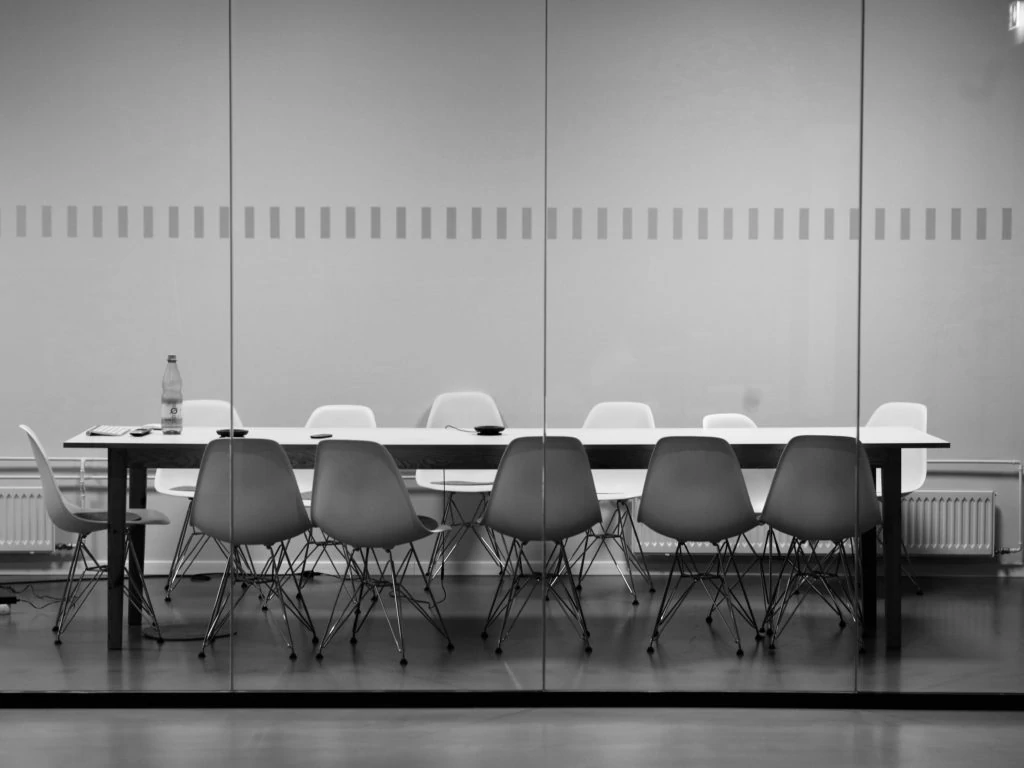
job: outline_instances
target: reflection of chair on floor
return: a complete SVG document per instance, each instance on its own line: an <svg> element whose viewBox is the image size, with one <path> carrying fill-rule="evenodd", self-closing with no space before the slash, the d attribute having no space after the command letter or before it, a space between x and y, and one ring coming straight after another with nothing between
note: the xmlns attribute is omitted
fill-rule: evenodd
<svg viewBox="0 0 1024 768"><path fill-rule="evenodd" d="M338 404L318 406L311 414L307 420L304 428L326 433L335 428L376 428L376 420L373 410L365 405ZM309 530L305 547L302 554L302 567L303 583L314 574L321 561L326 557L335 575L340 577L342 572L332 554L332 549L340 558L340 562L348 563L347 553L341 549L337 542L322 536L318 538L316 528L314 527ZM298 469L295 474L301 494L308 507L314 484L314 470Z"/></svg>
<svg viewBox="0 0 1024 768"><path fill-rule="evenodd" d="M723 601L728 609L727 627L737 645L737 655L743 655L736 617L737 612L754 628L757 624L736 565L734 545L729 541L753 528L756 522L738 459L727 441L714 437L669 437L658 441L652 455L638 513L638 520L660 534L678 541L647 652L652 653L665 628L696 584L700 584L712 601L706 620L710 624L715 610L725 619L720 606ZM715 555L702 569L689 549L689 542L707 542L715 547ZM678 578L673 585L673 577L678 571ZM714 583L714 593L707 585ZM744 602L737 605L739 595Z"/></svg>
<svg viewBox="0 0 1024 768"><path fill-rule="evenodd" d="M26 433L39 471L45 509L56 529L76 535L76 541L53 629L56 645L62 644L62 636L98 582L107 577L109 566L100 566L87 545L86 540L90 533L106 530L109 526L108 510L83 509L69 502L60 490L53 472L39 439L28 426L19 426ZM137 572L141 572L132 531L140 526L169 524L168 518L159 511L142 508L127 509L125 541L126 557ZM140 593L136 594L125 572L125 590L131 604L151 621L159 643L163 640L148 589L143 578Z"/></svg>
<svg viewBox="0 0 1024 768"><path fill-rule="evenodd" d="M428 568L428 579L444 574L444 565L467 532L472 531L495 563L501 566L503 546L488 529L481 529L479 519L495 479L495 470L435 470L421 469L416 471L416 483L422 487L443 492L442 524L450 526L451 530L437 536ZM505 425L494 398L483 392L466 391L442 393L435 398L427 418L426 428L454 427L464 429L487 425ZM469 494L481 494L474 511L467 515L459 507L456 496Z"/></svg>
<svg viewBox="0 0 1024 768"><path fill-rule="evenodd" d="M225 439L210 442L203 455L193 502L193 521L199 531L226 545L229 554L199 656L204 658L207 645L211 644L250 586L263 578L256 576L247 554L247 547L263 545L268 549L268 560L264 571L270 598L277 597L281 604L290 658L296 658L289 619L289 613L317 637L303 599L293 560L288 555L287 542L294 537L306 534L310 524L288 456L280 445L272 440L251 438ZM282 570L296 583L296 598L292 599L283 587ZM232 577L241 587L241 593L233 603L226 587Z"/></svg>
<svg viewBox="0 0 1024 768"><path fill-rule="evenodd" d="M836 613L841 628L846 626L846 616L857 622L861 618L855 583L855 553L862 534L877 526L881 520L880 506L875 495L873 474L864 448L853 437L803 435L792 439L781 456L761 519L771 527L769 537L773 539L776 531L792 536L781 571L776 580L769 570L765 590L766 607L765 624L771 649L810 591L816 594ZM853 552L847 552L847 543L852 541Z"/></svg>
<svg viewBox="0 0 1024 768"><path fill-rule="evenodd" d="M581 587L584 578L589 572L599 552L604 549L626 586L633 599L633 605L638 605L633 575L634 567L646 581L651 592L655 591L630 507L643 491L646 470L593 470L594 482L601 508L601 524L587 530L583 540L570 559L574 564L578 562L578 580ZM655 428L655 422L650 406L645 403L608 401L597 404L589 411L582 428ZM610 545L614 545L627 569L625 575Z"/></svg>
<svg viewBox="0 0 1024 768"><path fill-rule="evenodd" d="M927 432L927 408L924 404L912 402L888 402L882 404L873 413L865 426L872 427L907 427ZM927 476L927 449L903 449L901 453L901 498L923 487ZM901 566L901 571L908 577L915 588L917 594L922 595L923 591L916 579L905 542L902 542L902 552L907 562ZM881 484L876 482L877 493L881 495ZM879 539L882 534L879 528Z"/></svg>
<svg viewBox="0 0 1024 768"><path fill-rule="evenodd" d="M446 530L431 519L416 515L409 492L392 456L382 445L372 442L341 440L327 440L319 444L316 457L311 513L313 521L326 536L355 552L350 561L351 586L348 577L341 580L326 629L320 642L317 658L322 659L324 649L346 622L352 620L351 644L355 644L357 634L376 604L381 606L400 655L400 663L406 666L405 639L402 616L402 603L409 604L448 641L449 651L453 647L425 571L414 546L414 542ZM426 585L428 602L414 596L403 582L412 563ZM393 549L403 544L409 548L396 565ZM392 625L385 602L393 598L396 623ZM348 588L353 592L342 605L342 598ZM362 610L365 598L370 598L369 608Z"/></svg>
<svg viewBox="0 0 1024 768"><path fill-rule="evenodd" d="M209 539L194 528L192 520L192 502L199 470L184 468L157 468L154 479L154 489L161 494L188 499L188 505L171 562L165 587L165 601L170 601L172 593L186 572L202 551ZM231 418L233 427L241 427L242 423L238 413L228 401L211 399L184 400L182 407L184 425L190 427L207 427L226 428Z"/></svg>
<svg viewBox="0 0 1024 768"><path fill-rule="evenodd" d="M492 624L501 617L502 623L495 652L499 654L516 621L539 584L545 582L541 592L555 600L572 622L584 643L586 653L591 651L590 636L565 546L567 538L583 533L600 522L600 509L586 452L581 442L574 437L520 437L511 441L500 460L493 489L482 519L483 524L511 539L482 635L485 640ZM538 571L527 559L524 548L528 542L541 542L549 547L543 567Z"/></svg>

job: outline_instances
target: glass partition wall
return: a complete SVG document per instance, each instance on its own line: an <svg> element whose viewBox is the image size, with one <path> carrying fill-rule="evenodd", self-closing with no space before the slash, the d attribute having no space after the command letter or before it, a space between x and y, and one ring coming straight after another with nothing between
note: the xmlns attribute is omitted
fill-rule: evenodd
<svg viewBox="0 0 1024 768"><path fill-rule="evenodd" d="M0 4L0 101L0 167L0 319L5 373L0 382L3 489L0 493L0 596L19 598L0 619L0 645L5 659L0 688L9 691L112 691L225 690L230 687L228 665L195 673L197 644L175 641L182 624L200 623L208 609L207 583L185 578L165 603L166 578L188 507L188 493L157 493L168 484L154 475L154 465L132 452L129 469L111 467L106 449L63 446L92 425L140 426L161 421L161 381L168 353L177 355L187 398L229 396L229 277L227 212L226 6L204 0L176 3L104 0L86 5L55 0L30 4L6 1ZM108 565L107 527L103 513L129 482L131 507L147 504L150 514L128 516L140 559L145 563L152 611L168 642L158 643L148 612L135 616L127 593L108 633L108 586L98 566ZM33 430L55 473L60 494L45 498L45 469L36 461L22 423ZM188 575L221 571L209 547ZM116 597L125 565L112 557L110 575ZM137 449L155 437L112 437ZM66 575L72 569L83 581L68 592ZM87 533L85 551L76 548L81 533ZM83 523L76 515L83 510L95 516ZM193 422L186 402L185 424Z"/></svg>
<svg viewBox="0 0 1024 768"><path fill-rule="evenodd" d="M920 5L905 1L868 3L864 123L865 142L861 410L863 422L879 418L926 425L926 431L947 440L950 448L903 456L903 535L909 551L901 574L904 618L903 650L900 654L868 654L863 658L858 681L862 690L936 693L1021 691L1020 541L1022 432L1018 392L1024 374L1019 349L1021 265L1019 219L1024 196L1024 161L1016 150L1024 107L1020 78L1024 71L1024 33L1007 25L1007 3L940 0L922 14Z"/></svg>
<svg viewBox="0 0 1024 768"><path fill-rule="evenodd" d="M626 470L602 470L597 478L604 519L591 535L582 592L595 650L587 662L557 658L549 640L548 683L553 689L700 690L714 691L853 690L858 628L841 628L834 605L850 624L846 602L857 603L856 586L846 595L840 579L799 581L812 570L857 570L852 546L841 559L827 542L805 544L788 562L785 530L757 523L785 437L754 428L852 429L856 423L858 303L856 221L858 186L860 7L858 2L603 2L585 3L549 2L548 96L547 427L652 425L696 440L665 444L660 473ZM850 483L833 513L852 532L854 500ZM734 453L744 475L719 466ZM763 456L745 444L770 440Z"/></svg>
<svg viewBox="0 0 1024 768"><path fill-rule="evenodd" d="M469 2L267 2L235 2L232 27L236 236L234 263L235 329L233 340L236 406L256 426L311 427L303 434L321 434L319 478L342 472L357 450L343 439L401 441L429 426L438 442L478 425L540 426L543 374L543 7L541 3ZM502 656L494 654L496 626L487 642L481 638L498 580L489 532L477 523L497 466L452 465L431 451L398 459L404 486L396 491L371 455L358 478L312 490L313 518L336 544L308 559L303 594L315 632L292 628L299 646L294 662L273 630L263 629L259 647L240 653L255 638L238 633L235 686L241 689L452 690L540 689L542 661L540 623L525 616L518 631L527 644ZM402 514L406 492L415 512L429 522L411 524L414 560L404 538L387 539L392 514ZM358 412L318 412L324 406L359 406ZM339 619L346 619L325 646L317 643ZM437 523L453 527L442 534L427 533Z"/></svg>
<svg viewBox="0 0 1024 768"><path fill-rule="evenodd" d="M0 168L0 248L4 423L0 436L0 598L19 598L0 620L4 691L300 691L1019 692L1021 441L1011 393L1023 375L1015 345L1015 217L1022 205L1014 130L1024 107L1017 84L1024 37L1006 29L1006 4L939 0L925 17L912 2L757 2L494 0L93 2L88 9L53 0L31 4L0 1ZM102 577L53 644L77 533L51 525L24 423L37 434L67 505L117 511L119 498L148 507L143 564L155 619L120 609ZM80 437L90 425L141 426L160 422L159 389L167 354L177 354L184 390L182 437ZM834 446L814 443L801 459L793 437L810 434L861 438L871 468ZM215 428L247 428L199 480L194 474ZM876 540L872 517L887 477L900 524ZM908 474L920 455L904 450L896 473L892 445L932 440L916 486ZM542 437L540 461L525 441L517 465L494 472L515 437ZM87 538L98 565L108 561L106 523ZM225 619L202 647L216 605ZM893 532L912 557L892 558ZM476 435L480 425L505 426L503 435ZM283 448L253 458L267 439Z"/></svg>

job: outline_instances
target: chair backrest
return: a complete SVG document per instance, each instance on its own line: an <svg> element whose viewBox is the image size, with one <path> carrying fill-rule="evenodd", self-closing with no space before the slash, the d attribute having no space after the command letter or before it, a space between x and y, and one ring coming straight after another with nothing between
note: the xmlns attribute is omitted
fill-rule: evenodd
<svg viewBox="0 0 1024 768"><path fill-rule="evenodd" d="M232 418L234 427L243 427L242 422L237 411L228 401L216 399L195 399L183 401L182 406L183 425L188 426L216 427L221 428L228 426L228 419ZM197 470L189 468L156 468L153 487L160 493L175 493L179 495L190 492L196 484Z"/></svg>
<svg viewBox="0 0 1024 768"><path fill-rule="evenodd" d="M648 404L639 402L615 401L605 401L597 404L591 408L583 423L583 428L654 428L655 424L652 410Z"/></svg>
<svg viewBox="0 0 1024 768"><path fill-rule="evenodd" d="M387 549L418 540L430 533L415 512L407 487L391 454L380 444L367 441L341 440L324 440L317 447L311 509L312 522L334 539L353 547L370 547Z"/></svg>
<svg viewBox="0 0 1024 768"><path fill-rule="evenodd" d="M756 512L761 513L775 471L771 469L744 469L743 474L747 487L749 496ZM707 429L732 429L757 428L755 421L743 413L715 413L705 415L702 420L702 428Z"/></svg>
<svg viewBox="0 0 1024 768"><path fill-rule="evenodd" d="M764 508L762 520L782 532L801 539L837 541L858 535L878 525L881 520L881 509L875 493L873 474L864 448L853 437L804 435L793 438L783 451Z"/></svg>
<svg viewBox="0 0 1024 768"><path fill-rule="evenodd" d="M233 418L232 426L237 428L243 426L237 410L233 408L229 401L214 399L196 399L183 401L182 406L183 426L228 427L228 419Z"/></svg>
<svg viewBox="0 0 1024 768"><path fill-rule="evenodd" d="M705 415L702 420L702 427L705 429L728 428L756 428L756 423L749 417L744 414L738 413L715 413Z"/></svg>
<svg viewBox="0 0 1024 768"><path fill-rule="evenodd" d="M924 404L912 402L887 402L879 406L870 417L866 426L871 427L893 426L914 428L927 433L927 408ZM901 453L901 494L908 494L918 489L924 484L927 474L927 449L903 449Z"/></svg>
<svg viewBox="0 0 1024 768"><path fill-rule="evenodd" d="M192 508L194 526L204 533L232 545L269 545L286 540L306 531L310 526L293 471L284 449L276 442L268 439L242 438L232 440L223 437L209 443L202 458ZM231 513L233 500L233 522Z"/></svg>
<svg viewBox="0 0 1024 768"><path fill-rule="evenodd" d="M493 398L486 393L473 391L442 393L435 398L427 418L426 427L431 428L442 428L449 425L464 428L468 428L483 425L504 425L504 421Z"/></svg>
<svg viewBox="0 0 1024 768"><path fill-rule="evenodd" d="M96 530L97 526L75 518L71 511L77 509L66 500L57 483L51 466L39 439L31 428L25 425L18 425L27 434L33 455L39 471L44 504L47 513L56 528L63 531L74 533L84 533Z"/></svg>
<svg viewBox="0 0 1024 768"><path fill-rule="evenodd" d="M657 442L651 458L638 512L638 520L657 532L679 541L699 541L716 542L744 533L757 523L738 458L730 444L720 437L665 437Z"/></svg>
<svg viewBox="0 0 1024 768"><path fill-rule="evenodd" d="M311 414L305 423L306 428L328 427L343 428L372 428L376 427L375 415L371 408L361 405L354 405L340 404L318 406Z"/></svg>
<svg viewBox="0 0 1024 768"><path fill-rule="evenodd" d="M578 438L549 436L517 438L511 441L502 456L483 518L484 523L500 533L525 541L551 540L558 541L583 532L600 521L600 508L586 451Z"/></svg>

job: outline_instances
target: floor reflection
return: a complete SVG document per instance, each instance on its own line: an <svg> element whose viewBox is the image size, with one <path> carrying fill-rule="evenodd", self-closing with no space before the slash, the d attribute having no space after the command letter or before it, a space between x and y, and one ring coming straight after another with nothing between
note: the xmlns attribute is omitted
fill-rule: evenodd
<svg viewBox="0 0 1024 768"><path fill-rule="evenodd" d="M707 625L708 598L695 592L669 625L654 655L645 652L665 577L658 577L659 594L641 593L640 605L634 607L617 577L591 576L586 579L583 597L594 653L586 655L573 628L552 604L532 600L500 656L494 655L494 637L482 641L480 634L494 588L493 578L447 576L441 608L456 646L450 653L437 633L417 616L405 615L409 665L402 668L383 615L375 611L354 645L339 637L318 663L310 636L297 643L299 658L292 662L281 638L278 612L262 612L254 597L243 600L236 615L232 641L220 639L204 661L197 658L199 641L156 643L133 633L122 652L107 652L105 632L105 592L97 589L57 648L52 642L53 605L44 605L46 596L59 595L60 584L45 583L22 595L43 607L20 602L0 622L0 644L7 662L0 672L0 690L226 690L230 688L281 690L501 690L530 689L664 691L853 691L978 692L1024 692L1024 657L1019 653L1024 639L1024 584L1020 580L988 578L924 579L925 596L916 597L909 586L904 601L904 650L887 654L879 637L858 656L856 627L840 628L833 614L819 601L808 600L773 652L754 640L754 633L741 624L745 656L737 658L733 642L718 617ZM170 602L157 605L162 620L168 624L202 622L210 610L215 582L185 581ZM336 589L336 581L318 576L305 592L315 622L325 623Z"/></svg>

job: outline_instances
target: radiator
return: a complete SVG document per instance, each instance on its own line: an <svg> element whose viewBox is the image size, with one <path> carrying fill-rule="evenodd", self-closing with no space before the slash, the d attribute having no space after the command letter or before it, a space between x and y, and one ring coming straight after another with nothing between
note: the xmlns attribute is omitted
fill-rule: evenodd
<svg viewBox="0 0 1024 768"><path fill-rule="evenodd" d="M0 487L0 552L38 552L45 553L54 551L54 527L43 505L42 492L40 488Z"/></svg>
<svg viewBox="0 0 1024 768"><path fill-rule="evenodd" d="M902 533L908 552L913 555L966 556L994 556L995 540L995 493L991 491L920 491L908 495L902 502ZM673 553L677 545L675 541L656 533L642 524L637 524L639 542L646 554ZM761 552L767 533L767 526L757 526L738 542L736 549L737 553ZM687 545L692 553L709 553L714 551L711 545L704 543L696 543ZM784 552L789 543L789 537L778 535L779 544Z"/></svg>

